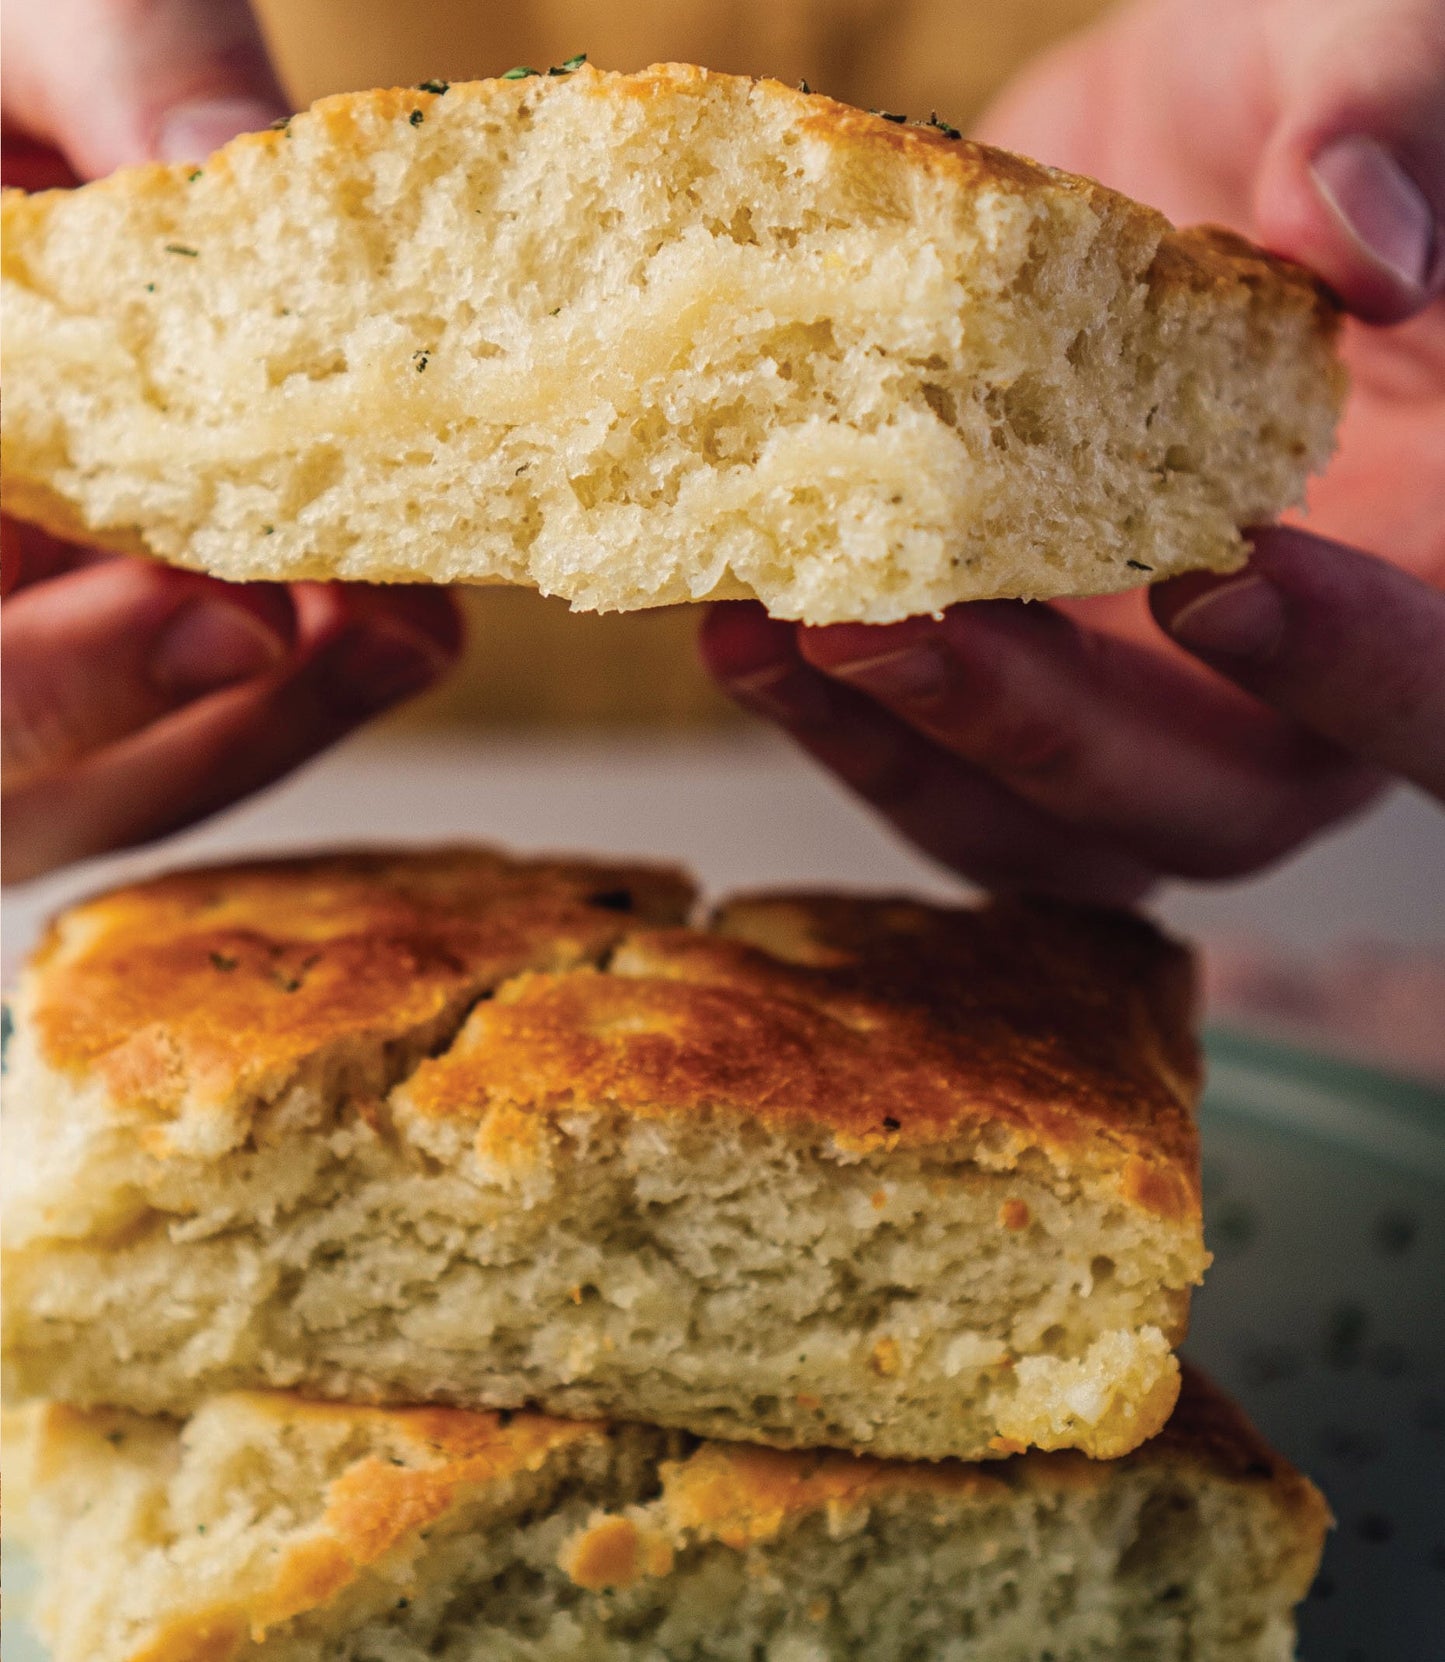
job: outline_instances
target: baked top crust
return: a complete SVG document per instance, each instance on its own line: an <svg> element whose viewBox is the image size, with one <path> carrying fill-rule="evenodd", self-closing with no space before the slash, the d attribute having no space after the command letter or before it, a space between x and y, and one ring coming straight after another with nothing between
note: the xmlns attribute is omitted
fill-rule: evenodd
<svg viewBox="0 0 1445 1662"><path fill-rule="evenodd" d="M25 1042L41 1071L100 1086L106 1114L131 1124L163 1156L166 1125L223 1116L233 1122L218 1155L324 1055L349 1057L360 1078L392 1083L398 1070L359 1066L410 1034L416 1063L402 1089L406 1115L476 1122L478 1148L495 1141L515 1160L556 1114L582 1107L646 1116L727 1114L826 1139L841 1152L947 1145L1004 1169L1036 1149L1059 1171L1100 1180L1145 1211L1196 1222L1199 1210L1192 968L1188 953L1136 916L1012 899L959 908L818 894L744 897L723 905L709 927L683 927L693 887L675 870L572 861L515 860L486 848L327 855L187 871L118 890L72 909L53 924L28 973L18 1009ZM16 1090L30 1090L28 1064L17 1069Z"/></svg>
<svg viewBox="0 0 1445 1662"><path fill-rule="evenodd" d="M694 901L692 882L674 869L587 861L523 860L475 846L410 851L352 851L184 870L116 890L71 908L51 925L32 959L24 1015L46 1064L63 1073L96 1075L117 1113L154 1115L272 1097L308 1059L339 1043L384 1043L428 1026L526 968L569 966L604 954L637 920L682 921Z"/></svg>
<svg viewBox="0 0 1445 1662"><path fill-rule="evenodd" d="M1025 1149L1042 1149L1056 1168L1105 1177L1128 1202L1172 1217L1198 1214L1197 1140L1192 1111L1200 1079L1192 1033L1192 975L1187 955L1138 918L1024 900L947 910L903 901L802 894L745 899L723 905L711 930L646 931L625 939L606 972L521 976L476 1010L450 1050L421 1066L406 1088L407 1105L422 1116L484 1116L482 1143L507 1146L514 1162L536 1115L596 1103L647 1116L735 1112L800 1131L821 1127L845 1151L968 1143L984 1165L1012 1166Z"/></svg>
<svg viewBox="0 0 1445 1662"><path fill-rule="evenodd" d="M81 1514L110 1500L109 1482L162 1482L189 1458L199 1462L204 1516L213 1516L233 1502L234 1461L211 1465L216 1449L247 1452L251 1471L276 1483L291 1530L282 1530L265 1566L233 1565L234 1585L217 1599L214 1575L194 1574L189 1600L149 1621L139 1649L125 1648L130 1662L229 1662L273 1628L331 1605L388 1555L417 1553L432 1527L475 1498L498 1495L582 1445L602 1445L614 1434L600 1424L432 1408L384 1410L313 1402L287 1393L237 1392L211 1398L197 1416L184 1424L104 1410L85 1412L54 1402L6 1411L6 1445L15 1479L11 1500L23 1534L35 1534L41 1547L61 1545L75 1517L60 1500L60 1540L45 1542L42 1518L53 1493L79 1478L84 1486ZM193 1534L204 1535L205 1525L188 1524Z"/></svg>

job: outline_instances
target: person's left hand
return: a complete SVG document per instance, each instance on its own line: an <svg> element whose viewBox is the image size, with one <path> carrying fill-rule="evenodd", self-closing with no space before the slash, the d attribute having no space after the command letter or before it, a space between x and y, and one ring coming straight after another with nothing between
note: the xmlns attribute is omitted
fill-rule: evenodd
<svg viewBox="0 0 1445 1662"><path fill-rule="evenodd" d="M230 584L142 560L106 557L6 522L4 533L3 695L0 699L5 881L23 880L76 860L165 835L216 811L277 779L360 724L433 681L461 647L457 615L445 590L326 585Z"/></svg>
<svg viewBox="0 0 1445 1662"><path fill-rule="evenodd" d="M326 585L240 585L59 542L34 527L3 523L3 722L0 747L5 882L27 879L74 860L163 835L227 805L281 776L364 721L430 684L460 650L460 622L444 589ZM5 183L38 189L64 186L145 159L198 160L236 134L287 113L253 18L243 0L6 0L3 72Z"/></svg>

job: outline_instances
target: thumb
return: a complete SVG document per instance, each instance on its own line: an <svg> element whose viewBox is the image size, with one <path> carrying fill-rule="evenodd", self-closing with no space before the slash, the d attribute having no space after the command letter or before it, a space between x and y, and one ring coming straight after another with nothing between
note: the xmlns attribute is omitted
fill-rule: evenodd
<svg viewBox="0 0 1445 1662"><path fill-rule="evenodd" d="M1272 11L1271 50L1280 111L1256 176L1254 211L1256 233L1272 248L1313 268L1336 290L1349 310L1374 323L1400 322L1445 293L1445 8L1436 0L1373 0L1349 6L1319 6L1316 0L1296 0Z"/></svg>
<svg viewBox="0 0 1445 1662"><path fill-rule="evenodd" d="M261 128L288 110L253 14L244 0L8 0L3 13L5 48L0 83L7 119L60 150L82 177L96 177L122 165L148 160L200 160L239 132Z"/></svg>
<svg viewBox="0 0 1445 1662"><path fill-rule="evenodd" d="M1445 798L1445 594L1389 563L1296 529L1276 527L1253 532L1254 555L1246 571L1225 577L1192 575L1158 585L1149 593L1153 614L1175 641L1260 699L1347 751Z"/></svg>

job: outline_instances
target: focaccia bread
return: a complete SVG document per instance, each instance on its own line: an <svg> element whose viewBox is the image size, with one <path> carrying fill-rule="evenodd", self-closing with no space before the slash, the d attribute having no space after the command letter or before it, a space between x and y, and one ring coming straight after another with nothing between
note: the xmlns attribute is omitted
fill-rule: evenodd
<svg viewBox="0 0 1445 1662"><path fill-rule="evenodd" d="M72 192L5 196L3 232L3 487L9 511L75 537L236 578L525 582L595 611L754 595L780 618L888 621L967 599L1103 593L1194 567L1231 568L1243 559L1239 531L1300 500L1307 474L1328 456L1343 389L1332 304L1308 275L1217 229L1174 230L1160 214L1092 183L962 139L943 123L910 124L771 82L664 64L634 75L575 72L335 96L277 130L239 139L200 166L146 166Z"/></svg>
<svg viewBox="0 0 1445 1662"><path fill-rule="evenodd" d="M1161 1436L1116 1462L1037 1452L985 1465L907 1463L707 1442L695 1447L655 1430L437 1410L386 1410L308 1403L289 1395L232 1394L209 1400L188 1424L48 1406L28 1413L7 1453L7 1484L46 1573L40 1613L61 1662L498 1662L897 1662L958 1656L973 1662L1044 1662L1050 1658L1147 1656L1153 1662L1284 1662L1293 1655L1293 1611L1317 1568L1328 1512L1314 1487L1266 1447L1235 1407L1189 1372L1177 1410Z"/></svg>
<svg viewBox="0 0 1445 1662"><path fill-rule="evenodd" d="M182 872L78 906L55 924L19 988L9 1090L4 1255L7 1391L70 1402L185 1413L214 1391L276 1385L343 1400L539 1408L572 1418L621 1418L785 1446L830 1445L910 1457L998 1457L1033 1445L1118 1455L1158 1430L1173 1405L1191 1288L1203 1274L1189 956L1135 917L1018 900L956 909L817 895L735 899L705 928L656 925L687 893L679 878L450 850Z"/></svg>

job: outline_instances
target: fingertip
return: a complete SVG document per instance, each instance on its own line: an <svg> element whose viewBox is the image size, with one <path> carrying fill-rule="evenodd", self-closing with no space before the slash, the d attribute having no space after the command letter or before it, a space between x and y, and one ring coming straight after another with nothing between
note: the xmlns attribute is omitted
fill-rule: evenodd
<svg viewBox="0 0 1445 1662"><path fill-rule="evenodd" d="M125 568L151 591L158 616L202 609L237 614L252 626L258 638L264 635L274 643L273 655L278 661L293 650L301 635L298 612L290 590L285 584L262 582L236 582L147 560L125 561ZM98 562L119 573L123 564L117 560Z"/></svg>
<svg viewBox="0 0 1445 1662"><path fill-rule="evenodd" d="M249 0L172 0L166 4L114 4L112 0L48 0L46 4L6 9L6 112L31 135L54 146L82 178L95 178L121 166L156 160L199 161L236 134L266 125L289 111Z"/></svg>
<svg viewBox="0 0 1445 1662"><path fill-rule="evenodd" d="M762 605L755 601L724 601L709 605L700 626L698 638L700 657L711 674L725 685L733 685L796 659L798 629L795 624L770 617Z"/></svg>
<svg viewBox="0 0 1445 1662"><path fill-rule="evenodd" d="M290 591L286 585L277 583L232 583L212 578L202 580L213 589L218 598L223 598L229 604L249 612L259 624L271 632L286 652L293 649L299 637L299 621Z"/></svg>
<svg viewBox="0 0 1445 1662"><path fill-rule="evenodd" d="M19 523L6 519L0 519L0 596L8 597L19 585L23 575L23 551Z"/></svg>
<svg viewBox="0 0 1445 1662"><path fill-rule="evenodd" d="M433 685L452 661L434 650L424 639L406 631L375 624L350 628L327 644L311 665L311 683L316 689L326 723L335 723L342 731L409 699Z"/></svg>
<svg viewBox="0 0 1445 1662"><path fill-rule="evenodd" d="M1441 169L1366 131L1325 135L1313 141L1287 137L1265 159L1256 193L1255 219L1258 233L1270 248L1315 272L1348 312L1366 322L1383 326L1408 321L1445 292L1445 179L1434 177Z"/></svg>
<svg viewBox="0 0 1445 1662"><path fill-rule="evenodd" d="M1363 561L1368 572L1382 572L1388 580L1389 568L1359 551L1292 525L1267 525L1246 530L1251 555L1247 564L1235 573L1193 572L1153 584L1147 592L1148 604L1155 621L1183 644L1192 645L1186 636L1191 622L1204 616L1204 602L1214 596L1249 594L1263 586L1287 596L1300 587L1309 592L1348 580Z"/></svg>
<svg viewBox="0 0 1445 1662"><path fill-rule="evenodd" d="M62 154L51 145L40 142L6 124L0 137L0 184L33 192L74 187L80 180Z"/></svg>
<svg viewBox="0 0 1445 1662"><path fill-rule="evenodd" d="M1272 657L1284 636L1287 618L1280 594L1262 577L1248 570L1183 596L1168 614L1165 626L1173 639L1187 649L1210 658L1261 663Z"/></svg>
<svg viewBox="0 0 1445 1662"><path fill-rule="evenodd" d="M1172 632L1174 619L1190 605L1223 585L1236 580L1236 574L1223 574L1212 572L1192 572L1155 583L1147 590L1147 601L1151 614L1158 625L1167 632Z"/></svg>
<svg viewBox="0 0 1445 1662"><path fill-rule="evenodd" d="M1445 686L1438 669L1445 656L1445 595L1422 578L1363 552L1288 527L1255 533L1255 554L1245 571L1220 579L1180 579L1155 598L1156 613L1173 638L1252 694L1339 749L1445 797Z"/></svg>
<svg viewBox="0 0 1445 1662"><path fill-rule="evenodd" d="M199 99L177 105L163 113L157 125L153 146L156 159L172 162L203 162L232 139L244 133L261 131L290 113L279 97L274 98L230 97Z"/></svg>
<svg viewBox="0 0 1445 1662"><path fill-rule="evenodd" d="M301 622L302 637L313 646L321 646L344 633L382 632L414 638L420 648L442 668L459 655L465 643L465 629L460 606L450 589L437 585L389 585L305 582L291 585L290 594Z"/></svg>
<svg viewBox="0 0 1445 1662"><path fill-rule="evenodd" d="M1422 303L1438 290L1442 270L1440 217L1410 162L1371 135L1349 134L1332 139L1315 151L1310 164L1310 176L1316 191L1359 255L1399 291L1400 300L1408 306Z"/></svg>
<svg viewBox="0 0 1445 1662"><path fill-rule="evenodd" d="M844 674L858 665L913 650L937 634L937 619L924 616L887 624L842 623L823 626L805 626L798 630L798 647L803 659L814 667L829 673Z"/></svg>
<svg viewBox="0 0 1445 1662"><path fill-rule="evenodd" d="M147 680L161 695L178 704L275 673L291 653L293 638L290 614L278 615L257 597L246 603L233 596L199 595L182 604L158 635L148 655Z"/></svg>
<svg viewBox="0 0 1445 1662"><path fill-rule="evenodd" d="M387 627L412 636L431 651L440 669L444 668L459 656L465 643L465 628L460 606L451 589L441 585L419 584L378 588L371 591L374 614Z"/></svg>

